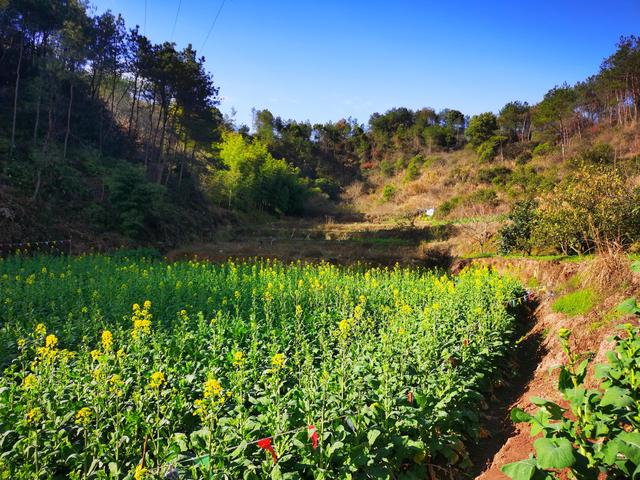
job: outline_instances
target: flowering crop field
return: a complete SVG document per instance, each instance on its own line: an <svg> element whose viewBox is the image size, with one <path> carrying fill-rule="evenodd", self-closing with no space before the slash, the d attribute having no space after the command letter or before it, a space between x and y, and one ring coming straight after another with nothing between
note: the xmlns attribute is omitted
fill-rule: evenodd
<svg viewBox="0 0 640 480"><path fill-rule="evenodd" d="M426 478L430 472L469 466L465 445L478 439L481 397L497 379L513 341L514 318L506 303L521 292L517 282L484 269L465 270L455 278L417 269L389 269L292 264L264 261L216 264L194 261L169 264L158 260L99 255L79 257L11 257L0 261L0 366L0 479L89 478L118 479L175 478Z"/></svg>

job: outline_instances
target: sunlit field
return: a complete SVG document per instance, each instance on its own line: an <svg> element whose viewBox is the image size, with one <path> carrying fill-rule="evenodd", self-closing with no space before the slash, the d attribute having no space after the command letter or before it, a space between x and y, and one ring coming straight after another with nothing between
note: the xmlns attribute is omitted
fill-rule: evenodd
<svg viewBox="0 0 640 480"><path fill-rule="evenodd" d="M485 269L467 270L454 277L414 269L344 268L328 265L285 264L267 261L215 264L194 261L170 264L146 258L94 256L72 258L14 256L0 261L0 365L0 479L72 478L424 478L428 471L448 464L462 469L469 462L465 445L478 438L481 397L497 379L513 339L514 317L507 304L521 292L519 284Z"/></svg>

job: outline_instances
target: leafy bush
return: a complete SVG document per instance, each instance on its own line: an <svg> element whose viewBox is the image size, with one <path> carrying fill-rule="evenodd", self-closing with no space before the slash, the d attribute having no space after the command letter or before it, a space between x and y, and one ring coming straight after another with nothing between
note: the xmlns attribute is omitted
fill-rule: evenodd
<svg viewBox="0 0 640 480"><path fill-rule="evenodd" d="M497 154L499 146L506 141L506 137L497 135L491 137L487 140L478 146L476 150L479 156L479 160L482 162L485 162L493 160Z"/></svg>
<svg viewBox="0 0 640 480"><path fill-rule="evenodd" d="M498 231L499 239L499 252L504 255L514 251L518 251L530 254L533 246L532 235L535 224L537 203L535 200L526 200L515 203L508 217L509 223Z"/></svg>
<svg viewBox="0 0 640 480"><path fill-rule="evenodd" d="M390 177L394 175L395 173L395 168L393 164L389 161L385 159L380 162L380 170L385 176Z"/></svg>
<svg viewBox="0 0 640 480"><path fill-rule="evenodd" d="M592 289L588 288L575 291L559 297L552 305L552 309L554 312L563 313L569 316L583 315L589 312L594 306L597 300L597 295Z"/></svg>
<svg viewBox="0 0 640 480"><path fill-rule="evenodd" d="M552 248L568 255L570 251L580 254L595 250L608 243L616 243L627 247L640 237L640 211L637 207L640 200L640 190L629 186L628 181L619 170L601 166L584 167L567 177L550 192L541 198L539 210L539 217L534 234L536 243L543 247Z"/></svg>
<svg viewBox="0 0 640 480"><path fill-rule="evenodd" d="M531 436L542 434L534 443L535 456L503 466L502 471L514 480L567 478L567 471L572 478L585 479L608 478L637 478L640 470L640 328L627 323L624 327L625 335L615 336L616 348L607 354L607 363L595 366L595 376L600 381L598 389L587 389L584 384L590 358L573 353L569 346L570 331L561 328L560 341L569 361L560 370L558 388L568 408L538 397L530 398L539 409L532 415L518 408L512 409L511 418L516 423L525 422L531 424ZM631 302L626 302L628 307L634 308Z"/></svg>
<svg viewBox="0 0 640 480"><path fill-rule="evenodd" d="M416 155L410 159L405 172L405 181L411 181L415 180L420 177L421 170L421 166L423 163L423 157L420 155Z"/></svg>
<svg viewBox="0 0 640 480"><path fill-rule="evenodd" d="M143 169L122 161L114 169L108 181L109 191L109 202L113 208L117 228L126 235L136 238L140 238L148 227L162 216L162 210L165 206L165 187L150 182L146 179Z"/></svg>
<svg viewBox="0 0 640 480"><path fill-rule="evenodd" d="M389 201L395 196L396 192L396 188L393 184L388 184L384 186L382 194L382 198L385 202Z"/></svg>
<svg viewBox="0 0 640 480"><path fill-rule="evenodd" d="M536 146L532 151L532 155L535 156L543 156L550 152L553 148L550 142L545 142Z"/></svg>
<svg viewBox="0 0 640 480"><path fill-rule="evenodd" d="M484 143L495 137L495 135L498 129L497 117L492 112L486 112L478 115L474 115L469 121L465 134L468 139L471 146L477 149Z"/></svg>
<svg viewBox="0 0 640 480"><path fill-rule="evenodd" d="M532 158L532 152L528 151L527 151L518 155L515 159L516 164L519 165L524 165L529 162Z"/></svg>
<svg viewBox="0 0 640 480"><path fill-rule="evenodd" d="M464 200L465 204L495 204L497 200L497 194L495 190L491 188L482 188L474 191L466 196Z"/></svg>
<svg viewBox="0 0 640 480"><path fill-rule="evenodd" d="M304 181L300 178L298 170L288 164L282 159L275 159L269 152L266 145L257 140L247 141L240 133L224 133L220 154L226 169L219 173L224 188L228 206L235 206L244 210L259 209L272 213L285 214L300 214L304 208L304 202L308 195L308 188ZM209 182L211 186L216 182Z"/></svg>
<svg viewBox="0 0 640 480"><path fill-rule="evenodd" d="M482 168L478 170L478 179L480 182L493 184L496 185L505 185L507 182L513 170L503 166L496 166L498 167Z"/></svg>
<svg viewBox="0 0 640 480"><path fill-rule="evenodd" d="M614 148L609 143L599 143L591 147L585 149L579 154L578 159L587 164L594 164L609 165L614 162L615 154Z"/></svg>
<svg viewBox="0 0 640 480"><path fill-rule="evenodd" d="M314 180L314 185L318 188L324 193L332 200L338 200L342 189L338 182L330 178L321 177Z"/></svg>
<svg viewBox="0 0 640 480"><path fill-rule="evenodd" d="M461 203L462 199L460 196L455 196L450 198L437 207L437 213L439 217L445 217L448 215Z"/></svg>

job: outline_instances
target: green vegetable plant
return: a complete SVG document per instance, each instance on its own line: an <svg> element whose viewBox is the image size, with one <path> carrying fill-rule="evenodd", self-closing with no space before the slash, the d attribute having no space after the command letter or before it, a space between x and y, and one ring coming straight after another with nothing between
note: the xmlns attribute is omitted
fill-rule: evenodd
<svg viewBox="0 0 640 480"><path fill-rule="evenodd" d="M608 478L640 478L640 328L629 323L619 327L624 333L614 337L616 344L614 350L607 353L607 363L595 365L595 377L600 382L598 390L585 387L585 378L591 356L574 353L569 346L571 332L565 328L560 331L561 344L568 358L567 362L560 370L558 388L567 407L535 396L530 401L539 408L533 415L518 408L512 409L511 418L516 423L525 422L531 424L531 436L541 435L534 443L535 454L527 459L505 465L501 471L515 480L566 478L565 474L570 473L569 478L584 479L595 479L602 475ZM623 303L619 308L626 313L640 314L640 309L633 298Z"/></svg>

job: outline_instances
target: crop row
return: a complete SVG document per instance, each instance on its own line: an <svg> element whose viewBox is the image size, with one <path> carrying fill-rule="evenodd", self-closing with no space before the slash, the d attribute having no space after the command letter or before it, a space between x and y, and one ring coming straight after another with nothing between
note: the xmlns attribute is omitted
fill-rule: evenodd
<svg viewBox="0 0 640 480"><path fill-rule="evenodd" d="M0 261L2 373L0 377L0 478L266 478L420 478L444 465L465 468L469 463L465 444L477 439L480 422L478 412L483 395L497 378L512 341L514 318L506 305L519 291L518 283L486 269L466 270L454 277L419 270L344 268L328 265L284 264L266 261L214 264L193 261L170 264L141 258L94 256L71 258L24 258L17 256Z"/></svg>

